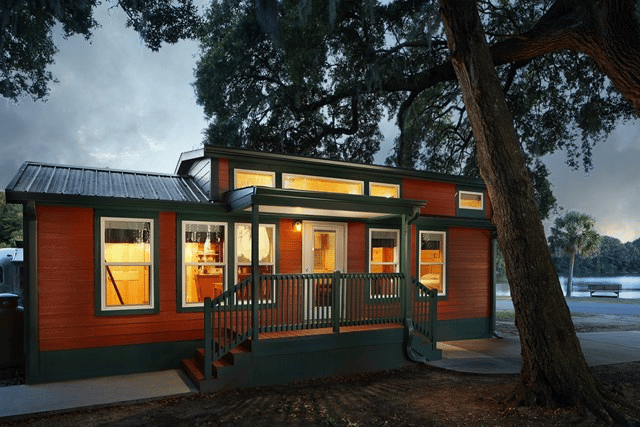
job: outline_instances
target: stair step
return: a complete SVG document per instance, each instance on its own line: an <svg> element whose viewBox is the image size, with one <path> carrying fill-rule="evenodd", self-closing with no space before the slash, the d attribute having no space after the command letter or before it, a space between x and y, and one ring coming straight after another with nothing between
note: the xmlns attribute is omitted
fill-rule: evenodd
<svg viewBox="0 0 640 427"><path fill-rule="evenodd" d="M204 374L199 368L196 363L195 359L182 359L181 362L183 368L189 377L197 384L198 384L205 379Z"/></svg>

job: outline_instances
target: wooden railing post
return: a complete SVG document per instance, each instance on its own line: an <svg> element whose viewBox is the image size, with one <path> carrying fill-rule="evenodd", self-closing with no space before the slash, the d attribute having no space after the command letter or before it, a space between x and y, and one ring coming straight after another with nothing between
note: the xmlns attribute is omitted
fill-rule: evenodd
<svg viewBox="0 0 640 427"><path fill-rule="evenodd" d="M429 294L429 337L431 344L433 350L436 350L436 344L437 340L436 333L437 312L438 290L436 289L430 289Z"/></svg>
<svg viewBox="0 0 640 427"><path fill-rule="evenodd" d="M333 274L332 295L332 313L333 333L340 333L340 312L341 308L340 305L341 275L340 271L336 270Z"/></svg>
<svg viewBox="0 0 640 427"><path fill-rule="evenodd" d="M257 341L259 337L259 306L258 302L259 296L259 227L259 206L255 204L252 207L252 224L251 235L252 239L251 254L252 280L252 296L251 300L252 318L252 339Z"/></svg>
<svg viewBox="0 0 640 427"><path fill-rule="evenodd" d="M207 381L211 379L212 373L212 369L211 365L212 361L212 351L213 343L214 339L212 333L212 316L211 299L207 296L204 301L204 337L205 335L204 344L205 355L204 366L204 374Z"/></svg>

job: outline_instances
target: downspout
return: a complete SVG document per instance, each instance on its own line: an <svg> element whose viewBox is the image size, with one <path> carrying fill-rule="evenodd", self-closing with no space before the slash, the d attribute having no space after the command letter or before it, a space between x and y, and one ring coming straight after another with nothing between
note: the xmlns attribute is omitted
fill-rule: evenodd
<svg viewBox="0 0 640 427"><path fill-rule="evenodd" d="M24 338L25 372L26 383L31 384L39 381L41 375L39 367L38 324L38 277L37 272L38 268L37 259L38 246L36 205L34 201L27 201L23 206L23 227L25 246L25 251L23 272L25 281L23 301L25 307L24 316Z"/></svg>
<svg viewBox="0 0 640 427"><path fill-rule="evenodd" d="M411 340L414 333L413 323L411 317L411 297L410 292L412 288L411 283L412 278L411 269L411 224L420 216L420 208L414 208L412 215L408 218L402 214L402 238L403 242L401 248L404 255L400 258L403 262L403 273L405 278L404 295L404 314L406 330L405 339L405 346L407 357L410 361L421 363L426 363L427 359L416 354L411 347Z"/></svg>

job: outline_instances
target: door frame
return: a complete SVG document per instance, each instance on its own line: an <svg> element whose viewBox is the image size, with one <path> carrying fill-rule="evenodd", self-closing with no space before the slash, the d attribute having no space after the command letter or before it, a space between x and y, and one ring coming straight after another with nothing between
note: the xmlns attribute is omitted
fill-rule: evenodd
<svg viewBox="0 0 640 427"><path fill-rule="evenodd" d="M348 223L340 222L314 221L303 221L302 234L302 274L312 274L314 266L314 257L313 253L314 245L314 231L321 230L336 231L336 269L342 273L346 271L347 267L347 257ZM319 319L331 318L331 307L315 307L310 299L311 284L305 283L304 290L304 316L305 320L309 320L310 318Z"/></svg>

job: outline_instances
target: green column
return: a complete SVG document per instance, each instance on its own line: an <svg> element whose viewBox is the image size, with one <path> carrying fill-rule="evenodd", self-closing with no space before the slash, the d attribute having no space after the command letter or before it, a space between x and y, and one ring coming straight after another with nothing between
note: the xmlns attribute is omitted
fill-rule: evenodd
<svg viewBox="0 0 640 427"><path fill-rule="evenodd" d="M253 203L252 208L251 249L252 284L252 339L257 341L259 337L258 307L259 287L259 210L259 206Z"/></svg>

